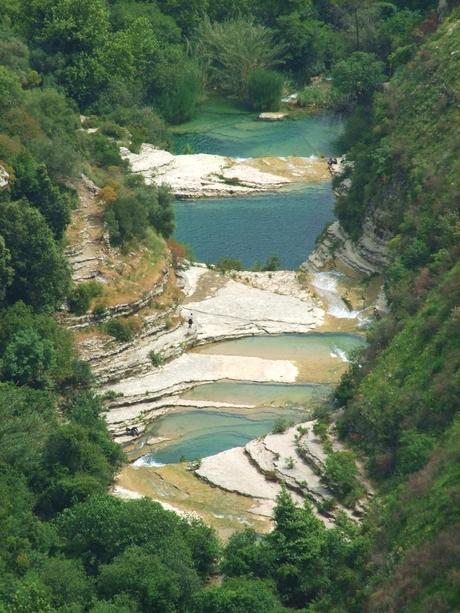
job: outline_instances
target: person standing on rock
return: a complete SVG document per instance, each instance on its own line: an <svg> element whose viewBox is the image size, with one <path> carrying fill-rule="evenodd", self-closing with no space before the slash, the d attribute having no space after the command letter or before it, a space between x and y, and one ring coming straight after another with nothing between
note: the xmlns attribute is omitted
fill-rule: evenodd
<svg viewBox="0 0 460 613"><path fill-rule="evenodd" d="M193 315L191 312L188 320L188 324L190 330L191 329L193 325Z"/></svg>

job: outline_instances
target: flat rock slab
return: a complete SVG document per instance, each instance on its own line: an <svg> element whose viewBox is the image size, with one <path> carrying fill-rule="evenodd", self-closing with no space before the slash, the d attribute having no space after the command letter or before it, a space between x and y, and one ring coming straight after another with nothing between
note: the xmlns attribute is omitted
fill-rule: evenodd
<svg viewBox="0 0 460 613"><path fill-rule="evenodd" d="M246 455L243 447L237 447L203 459L200 467L196 472L200 477L221 488L230 491L257 498L274 500L280 491L280 485L277 483L269 482L249 461Z"/></svg>
<svg viewBox="0 0 460 613"><path fill-rule="evenodd" d="M245 381L294 383L298 372L294 364L287 360L270 360L254 357L242 357L193 353L183 354L159 368L152 367L149 357L151 351L163 356L182 351L192 344L200 344L244 336L293 332L300 333L311 331L322 323L325 313L318 303L298 282L294 272L248 273L247 281L236 281L215 271L199 266L194 266L181 274L190 300L180 309L185 322L176 328L158 335L141 338L117 355L100 361L94 367L100 382L116 379L119 372L120 382L102 384L103 391L112 390L126 397L112 403L106 419L112 424L136 419L168 403L152 403L163 392L171 396L198 383L226 379ZM193 325L190 331L187 322L192 313Z"/></svg>
<svg viewBox="0 0 460 613"><path fill-rule="evenodd" d="M236 159L219 155L201 154L174 155L169 152L155 148L152 144L141 144L140 153L134 153L123 147L120 148L122 157L128 161L132 172L143 176L147 184L168 184L177 197L186 198L240 196L260 192L276 190L291 183L311 182L331 179L325 160L313 156L308 158L292 157Z"/></svg>
<svg viewBox="0 0 460 613"><path fill-rule="evenodd" d="M142 396L143 394L157 392L174 388L183 384L188 384L204 382L211 382L224 379L261 382L293 383L296 379L298 370L289 360L268 360L260 358L190 353L183 355L162 367L153 369L151 373L141 376L125 379L117 384L111 384L105 387L125 396Z"/></svg>
<svg viewBox="0 0 460 613"><path fill-rule="evenodd" d="M259 114L258 119L264 121L281 121L285 119L288 115L287 113L279 112L264 112Z"/></svg>
<svg viewBox="0 0 460 613"><path fill-rule="evenodd" d="M276 455L279 459L275 460L274 467L282 474L293 478L298 484L305 482L309 489L322 496L328 496L330 493L322 484L319 476L314 472L310 466L304 463L297 453L296 444L296 436L299 434L297 425L279 434L270 434L265 437L264 442L266 449ZM300 425L306 428L311 428L314 422L307 422ZM291 458L294 463L293 467L289 467L289 461Z"/></svg>
<svg viewBox="0 0 460 613"><path fill-rule="evenodd" d="M280 294L239 283L230 279L225 286L218 290L215 295L204 301L196 302L189 302L184 309L184 313L190 312L194 313L198 337L202 335L206 338L213 336L218 338L231 330L235 333L249 324L254 324L268 333L297 332L307 332L322 323L324 312L312 299L307 304L304 297L300 298L290 295Z"/></svg>

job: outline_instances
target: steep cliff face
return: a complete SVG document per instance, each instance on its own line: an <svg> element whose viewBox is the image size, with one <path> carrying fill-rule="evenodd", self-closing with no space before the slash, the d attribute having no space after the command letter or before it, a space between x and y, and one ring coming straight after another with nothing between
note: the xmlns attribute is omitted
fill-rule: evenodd
<svg viewBox="0 0 460 613"><path fill-rule="evenodd" d="M353 238L338 220L328 226L318 242L314 250L300 267L302 271L315 273L332 269L342 270L355 274L367 276L377 273L381 273L389 262L389 241L393 236L386 228L385 221L381 222L378 208L368 206L366 214L362 222L358 238ZM330 171L333 177L335 185L334 193L338 201L346 199L352 184L353 163L344 156L338 159L337 164L330 166Z"/></svg>
<svg viewBox="0 0 460 613"><path fill-rule="evenodd" d="M374 219L366 218L363 224L362 233L359 239L355 243L338 221L331 224L318 244L305 263L301 265L301 270L308 272L319 272L333 268L338 269L344 268L358 274L369 275L376 273L381 273L389 261L388 252L388 236L384 233L380 233Z"/></svg>

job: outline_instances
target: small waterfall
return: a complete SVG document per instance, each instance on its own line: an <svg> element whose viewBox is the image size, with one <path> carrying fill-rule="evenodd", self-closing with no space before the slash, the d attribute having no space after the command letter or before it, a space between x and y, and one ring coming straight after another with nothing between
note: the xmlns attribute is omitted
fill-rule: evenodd
<svg viewBox="0 0 460 613"><path fill-rule="evenodd" d="M358 319L362 321L365 319L362 315L366 309L362 310L350 310L338 293L338 283L340 278L344 276L342 273L334 272L321 272L312 274L312 278L311 285L316 289L318 293L324 300L328 306L327 313L336 318L347 319Z"/></svg>

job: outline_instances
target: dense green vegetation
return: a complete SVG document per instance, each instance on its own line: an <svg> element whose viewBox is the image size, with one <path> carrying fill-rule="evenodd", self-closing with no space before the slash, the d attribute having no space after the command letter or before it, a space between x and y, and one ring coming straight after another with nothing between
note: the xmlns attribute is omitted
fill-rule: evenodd
<svg viewBox="0 0 460 613"><path fill-rule="evenodd" d="M399 0L392 3L349 0L156 0L0 0L0 168L9 178L0 193L0 608L1 612L130 613L148 611L217 613L278 612L290 607L308 611L455 611L459 606L458 558L460 491L458 420L460 333L458 306L460 296L458 182L460 157L455 129L459 124L460 26L456 11L439 27L432 0ZM73 286L63 253L65 232L76 197L75 187L82 170L98 183L111 244L122 249L173 234L174 220L170 192L127 176L118 143L137 150L142 142L169 147L168 124L188 120L207 89L216 90L256 110L275 110L284 90L302 87L301 105L332 105L348 115L343 145L354 165L347 170L352 187L338 199L337 213L343 226L356 239L367 214L373 216L382 232L391 237L391 262L385 273L390 312L371 325L368 347L358 356L336 392L336 404L343 409L338 425L340 434L361 454L378 486L377 497L359 529L343 517L328 530L308 506L299 510L283 490L276 507L274 532L261 538L249 529L233 536L222 552L213 531L198 521L184 520L147 500L125 502L106 494L124 455L108 434L89 366L76 358L72 337L51 315L66 301L74 314L84 314L101 289L95 282ZM325 478L338 497L347 502L358 494L355 466L346 452L328 456ZM131 330L115 319L104 324L105 331L122 342L131 339ZM256 269L275 270L280 263L274 256ZM225 257L219 268L238 269L238 262ZM223 575L223 583L207 584L215 571ZM161 365L161 355L150 355L153 364Z"/></svg>
<svg viewBox="0 0 460 613"><path fill-rule="evenodd" d="M458 13L432 35L404 69L397 71L385 93L377 96L368 117L359 107L349 125L350 156L355 162L350 192L339 199L338 212L342 225L358 237L364 215L374 216L380 231L391 237L391 260L385 274L390 313L375 322L369 334L370 345L358 359L337 390L337 402L346 408L339 422L339 431L367 458L369 469L387 493L383 513L375 512L369 521L376 539L373 547L374 575L370 591L372 606L379 610L454 610L459 601L459 585L452 576L454 560L458 560L458 500L460 493L458 431L460 344L458 309L460 298L458 179L460 171L457 140L452 128L460 123L458 99L460 66L456 53L460 39Z"/></svg>

